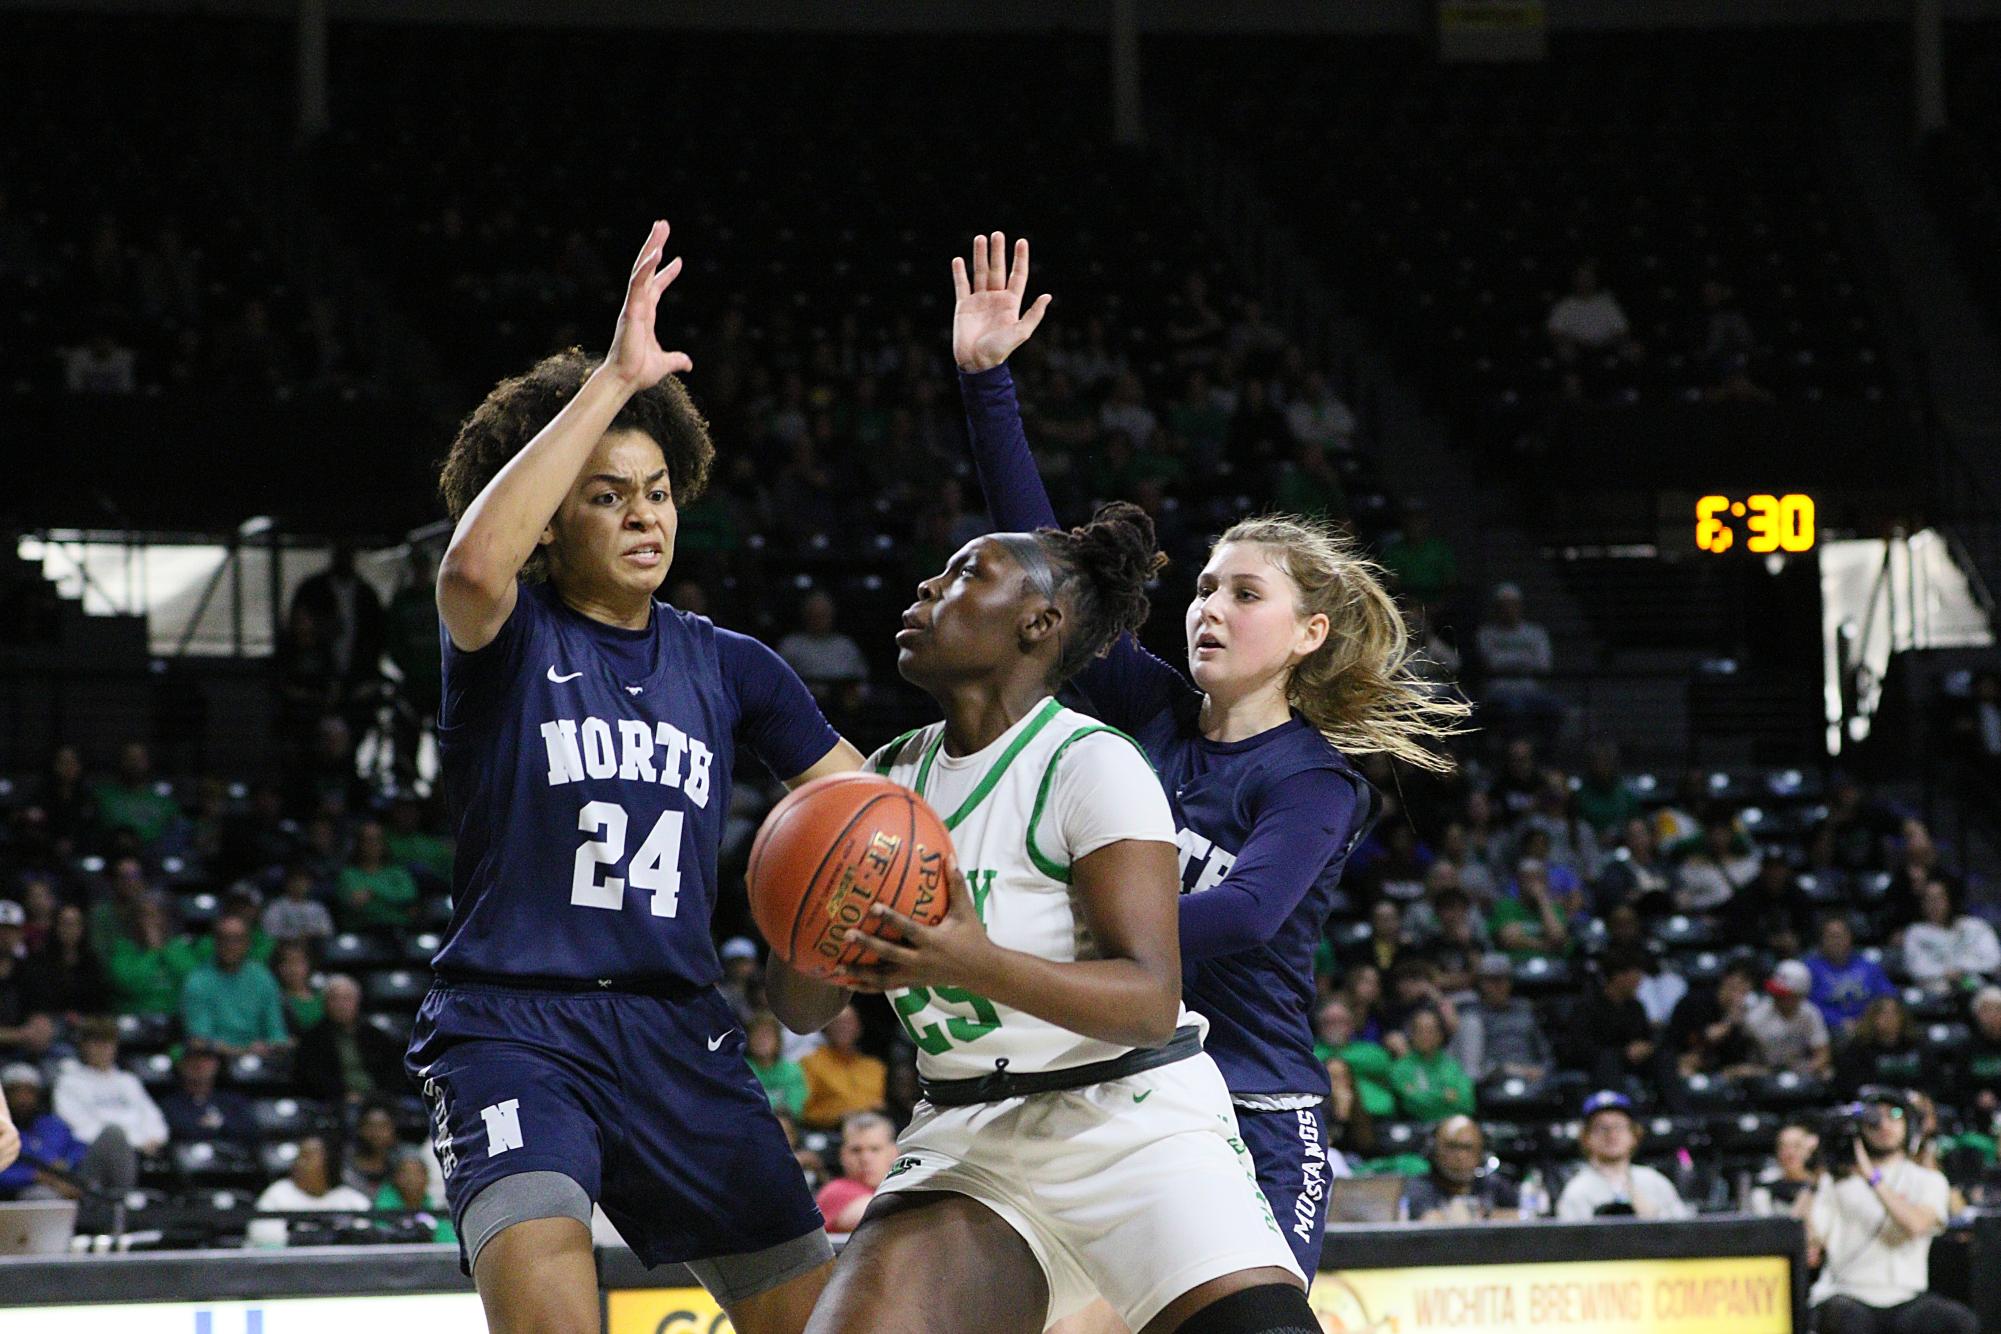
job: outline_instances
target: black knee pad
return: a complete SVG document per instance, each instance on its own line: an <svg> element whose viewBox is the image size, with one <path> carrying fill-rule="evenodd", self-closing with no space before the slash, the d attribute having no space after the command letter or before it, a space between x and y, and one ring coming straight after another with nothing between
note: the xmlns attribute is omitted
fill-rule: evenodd
<svg viewBox="0 0 2001 1334"><path fill-rule="evenodd" d="M1198 1311L1179 1326L1177 1334L1320 1334L1320 1326L1303 1292L1287 1284L1269 1284L1241 1290L1224 1297Z"/></svg>

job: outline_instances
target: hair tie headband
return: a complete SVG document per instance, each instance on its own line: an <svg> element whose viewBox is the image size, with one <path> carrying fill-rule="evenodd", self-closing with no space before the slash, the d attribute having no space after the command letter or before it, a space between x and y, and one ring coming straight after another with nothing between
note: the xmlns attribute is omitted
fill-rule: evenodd
<svg viewBox="0 0 2001 1334"><path fill-rule="evenodd" d="M1057 577L1045 551L1036 536L1026 533L1002 533L990 535L990 540L1007 552L1019 565L1033 590L1053 603L1057 601Z"/></svg>

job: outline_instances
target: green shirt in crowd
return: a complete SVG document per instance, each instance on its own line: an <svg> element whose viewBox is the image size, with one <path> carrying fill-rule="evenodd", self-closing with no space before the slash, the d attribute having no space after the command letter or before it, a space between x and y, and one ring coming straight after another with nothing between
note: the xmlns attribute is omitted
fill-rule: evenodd
<svg viewBox="0 0 2001 1334"><path fill-rule="evenodd" d="M273 974L262 964L248 960L232 973L207 964L189 974L182 988L181 1007L186 1035L230 1046L245 1046L259 1042L279 1044L288 1040L281 990Z"/></svg>
<svg viewBox="0 0 2001 1334"><path fill-rule="evenodd" d="M1540 913L1526 905L1519 897L1505 896L1498 899L1488 916L1489 933L1497 944L1501 944L1505 927L1513 923L1525 924L1539 935L1543 933L1543 922ZM1522 960L1539 957L1556 958L1569 953L1570 944L1567 938L1563 948L1553 950L1539 946L1529 947L1512 947L1500 945L1513 959Z"/></svg>
<svg viewBox="0 0 2001 1334"><path fill-rule="evenodd" d="M402 1211L427 1208L424 1203L413 1205L407 1203L392 1182L385 1181L378 1191L373 1202L373 1209L380 1211ZM435 1215L434 1243L454 1245L457 1241L457 1235L450 1218L449 1210L439 1209Z"/></svg>
<svg viewBox="0 0 2001 1334"><path fill-rule="evenodd" d="M1323 475L1311 473L1289 463L1281 471L1275 487L1274 503L1285 512L1325 518L1342 518L1348 513L1348 499L1337 475L1331 471Z"/></svg>
<svg viewBox="0 0 2001 1334"><path fill-rule="evenodd" d="M180 813L177 803L169 796L160 794L149 785L132 786L108 781L97 784L94 794L98 805L98 819L105 828L111 830L125 829L134 832L143 844L150 845L158 840Z"/></svg>
<svg viewBox="0 0 2001 1334"><path fill-rule="evenodd" d="M767 1093L774 1108L786 1111L796 1120L802 1113L807 1096L807 1085L803 1070L797 1062L781 1059L768 1066L763 1066L754 1061L748 1061L751 1070Z"/></svg>
<svg viewBox="0 0 2001 1334"><path fill-rule="evenodd" d="M1598 834L1617 838L1628 820L1641 814L1643 809L1638 797L1623 780L1615 779L1611 784L1597 787L1587 780L1576 790L1575 797L1577 812Z"/></svg>
<svg viewBox="0 0 2001 1334"><path fill-rule="evenodd" d="M413 924L418 893L414 878L401 865L387 865L372 872L354 866L343 868L338 879L336 895L339 912L345 925L355 928L382 926L401 927ZM357 901L357 895L367 895L366 902Z"/></svg>
<svg viewBox="0 0 2001 1334"><path fill-rule="evenodd" d="M1390 1080L1392 1061L1388 1051L1378 1043L1357 1040L1337 1049L1323 1042L1316 1043L1315 1056L1323 1065L1328 1059L1338 1056L1347 1064L1355 1080L1357 1092L1365 1111L1373 1118L1390 1118L1396 1115L1396 1101Z"/></svg>
<svg viewBox="0 0 2001 1334"><path fill-rule="evenodd" d="M185 980L202 963L193 941L181 936L151 950L126 936L115 936L101 953L112 992L114 1006L120 1014L144 1015L173 1014L179 1009Z"/></svg>
<svg viewBox="0 0 2001 1334"><path fill-rule="evenodd" d="M391 860L401 866L414 866L435 874L441 879L450 881L454 854L452 840L420 831L407 834L388 833L385 837L385 846ZM433 657L437 656L434 648Z"/></svg>
<svg viewBox="0 0 2001 1334"><path fill-rule="evenodd" d="M299 1035L316 1026L325 1016L325 999L323 994L316 992L303 996L282 996L283 1004L289 1028L294 1035Z"/></svg>
<svg viewBox="0 0 2001 1334"><path fill-rule="evenodd" d="M1417 542L1400 541L1390 544L1382 553L1382 564L1392 572L1403 591L1417 602L1436 602L1454 587L1457 581L1456 558L1450 545L1441 538L1433 536Z"/></svg>
<svg viewBox="0 0 2001 1334"><path fill-rule="evenodd" d="M1390 1079L1405 1117L1430 1124L1454 1114L1475 1112L1474 1090L1471 1081L1456 1060L1442 1049L1428 1058L1413 1050L1391 1064Z"/></svg>

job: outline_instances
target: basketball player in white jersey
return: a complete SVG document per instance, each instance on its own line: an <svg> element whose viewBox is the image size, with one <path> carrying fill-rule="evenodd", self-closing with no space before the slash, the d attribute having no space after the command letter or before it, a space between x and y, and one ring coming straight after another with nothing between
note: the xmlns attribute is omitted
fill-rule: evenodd
<svg viewBox="0 0 2001 1334"><path fill-rule="evenodd" d="M902 737L873 756L872 767L926 797L950 828L959 865L946 920L927 928L879 907L877 964L854 967L845 984L886 993L916 1045L925 1097L900 1143L901 1153L844 1253L808 1327L809 1334L1034 1334L1103 1294L1133 1330L1148 1334L1313 1334L1303 1277L1259 1187L1220 1073L1200 1045L1205 1022L1180 1007L1175 824L1146 760L1131 739L1057 703L1052 692L1146 616L1145 585L1162 562L1144 511L1110 505L1082 529L985 536L960 549L942 574L924 582L897 638L900 672L939 702L946 720Z"/></svg>

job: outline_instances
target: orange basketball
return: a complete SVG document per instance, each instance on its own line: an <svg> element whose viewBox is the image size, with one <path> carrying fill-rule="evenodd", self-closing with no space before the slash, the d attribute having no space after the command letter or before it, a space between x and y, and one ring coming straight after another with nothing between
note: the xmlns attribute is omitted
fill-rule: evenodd
<svg viewBox="0 0 2001 1334"><path fill-rule="evenodd" d="M850 928L876 935L878 921L868 911L877 901L927 926L943 919L947 904L946 869L956 864L950 837L936 813L912 791L873 773L851 772L820 778L789 793L767 816L751 849L747 874L750 905L755 920L774 952L802 973L825 979L853 964L875 962L874 952L844 938Z"/></svg>

